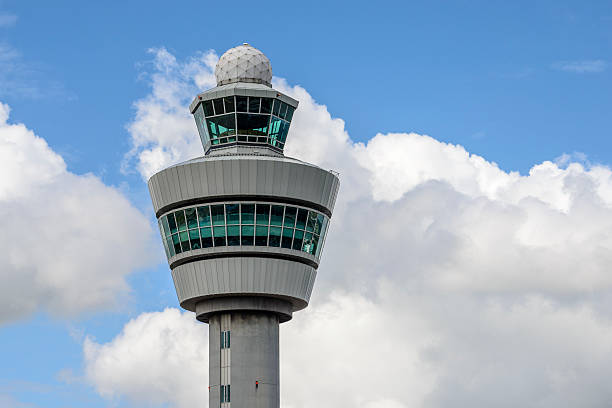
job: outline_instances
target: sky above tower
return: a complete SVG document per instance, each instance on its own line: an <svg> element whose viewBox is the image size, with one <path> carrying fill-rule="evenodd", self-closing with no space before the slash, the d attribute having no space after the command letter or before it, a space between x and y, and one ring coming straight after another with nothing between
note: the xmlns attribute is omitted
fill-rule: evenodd
<svg viewBox="0 0 612 408"><path fill-rule="evenodd" d="M215 67L222 53L247 41L262 51L274 65L273 87L299 101L284 154L340 172L341 187L310 306L281 327L282 405L290 408L354 406L369 408L516 407L608 407L612 397L607 379L612 375L612 192L610 108L612 104L612 7L609 2L494 2L447 3L383 2L235 3L230 14L226 4L206 2L171 4L159 1L111 2L55 1L0 1L0 214L2 220L0 274L0 407L190 407L207 404L207 327L179 309L144 180L169 165L203 154L189 105L197 93L216 86Z"/></svg>

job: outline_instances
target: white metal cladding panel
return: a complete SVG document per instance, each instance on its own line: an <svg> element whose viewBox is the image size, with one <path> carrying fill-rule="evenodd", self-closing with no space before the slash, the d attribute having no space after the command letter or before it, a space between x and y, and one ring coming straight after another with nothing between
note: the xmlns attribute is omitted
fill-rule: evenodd
<svg viewBox="0 0 612 408"><path fill-rule="evenodd" d="M298 163L275 160L251 159L237 159L235 160L213 160L190 163L169 168L153 176L149 183L155 211L172 203L209 196L238 195L257 195L286 197L313 202L333 210L339 184L338 178L331 173L315 167Z"/></svg>
<svg viewBox="0 0 612 408"><path fill-rule="evenodd" d="M158 201L159 203L158 196L157 179L155 180L152 179L151 182L148 183L148 187L153 205L154 208L158 207L157 206Z"/></svg>
<svg viewBox="0 0 612 408"><path fill-rule="evenodd" d="M196 181L195 176L192 172L193 166L183 166L185 173L186 177L185 181L187 194L190 196L195 196L195 189L194 185Z"/></svg>
<svg viewBox="0 0 612 408"><path fill-rule="evenodd" d="M192 310L195 304L182 303L190 299L195 300L202 297L235 294L267 294L300 299L308 304L315 280L316 272L312 267L299 263L283 260L268 258L218 258L184 264L175 268L172 273L179 301L185 308Z"/></svg>
<svg viewBox="0 0 612 408"><path fill-rule="evenodd" d="M257 190L258 171L258 167L256 164L256 162L251 160L252 161L248 161L248 165L242 167L247 171L248 177L247 185L248 187L248 194L255 194Z"/></svg>
<svg viewBox="0 0 612 408"><path fill-rule="evenodd" d="M241 166L239 161L235 160L234 161L230 161L231 165L232 185L232 194L239 194L246 190L246 186L241 185L240 175L240 171L241 167L245 167L246 166Z"/></svg>
<svg viewBox="0 0 612 408"><path fill-rule="evenodd" d="M162 205L170 200L170 191L168 183L168 176L169 172L160 172L155 176L151 179L156 178L159 183L160 192L159 197L160 201L159 204Z"/></svg>

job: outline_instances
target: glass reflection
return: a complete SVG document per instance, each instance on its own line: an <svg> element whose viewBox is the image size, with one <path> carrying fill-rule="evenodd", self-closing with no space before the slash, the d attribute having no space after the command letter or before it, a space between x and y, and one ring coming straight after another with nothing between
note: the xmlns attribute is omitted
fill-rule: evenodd
<svg viewBox="0 0 612 408"><path fill-rule="evenodd" d="M328 219L322 214L303 208L275 204L245 203L226 203L192 207L172 212L159 219L159 227L166 253L169 258L186 251L221 246L268 246L306 252L319 258L324 237L327 231Z"/></svg>

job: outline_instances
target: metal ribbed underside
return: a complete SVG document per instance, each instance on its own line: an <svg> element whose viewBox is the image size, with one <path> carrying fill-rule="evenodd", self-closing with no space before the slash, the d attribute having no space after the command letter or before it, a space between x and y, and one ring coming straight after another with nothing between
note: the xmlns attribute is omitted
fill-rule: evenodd
<svg viewBox="0 0 612 408"><path fill-rule="evenodd" d="M316 276L316 270L310 266L304 264L282 259L241 257L239 258L219 258L202 260L177 266L172 272L178 298L182 307L191 311L195 311L195 305L198 301L208 297L251 295L257 295L274 297L290 301L294 307L294 311L303 309L308 304Z"/></svg>
<svg viewBox="0 0 612 408"><path fill-rule="evenodd" d="M333 209L337 195L339 184L338 177L331 172L296 160L275 157L238 156L233 159L229 157L206 157L198 161L192 161L168 168L152 176L148 184L156 214L162 209L166 209L181 202L191 202L212 197L218 198L239 196L262 197L280 197L306 203L309 202L326 209L330 214Z"/></svg>

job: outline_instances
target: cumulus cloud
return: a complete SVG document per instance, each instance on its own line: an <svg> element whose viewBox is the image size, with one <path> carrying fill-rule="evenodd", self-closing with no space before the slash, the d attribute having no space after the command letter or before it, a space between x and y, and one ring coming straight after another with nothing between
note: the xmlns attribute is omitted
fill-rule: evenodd
<svg viewBox="0 0 612 408"><path fill-rule="evenodd" d="M528 174L502 171L496 164L461 147L414 133L377 134L365 144L352 141L341 119L333 118L325 106L316 102L306 90L275 77L274 87L300 100L284 153L341 172L341 188L310 307L281 327L283 405L294 408L346 406L375 407L558 407L606 407L612 398L604 381L611 376L612 302L612 171L606 166L574 161L572 155L534 165ZM137 153L159 149L160 157L152 162L146 156L136 165L145 176L153 169L200 154L184 147L171 151L171 132L150 134L147 147L135 147ZM174 62L178 68L168 72L160 70L152 84L179 81L187 90L196 80L175 74L194 62ZM185 137L199 143L191 117L185 120ZM210 76L213 63L201 64L202 72ZM138 114L132 125L139 125Z"/></svg>
<svg viewBox="0 0 612 408"><path fill-rule="evenodd" d="M553 69L569 72L581 74L590 73L599 73L605 71L607 67L607 63L603 60L591 60L569 61L560 61L553 64Z"/></svg>
<svg viewBox="0 0 612 408"><path fill-rule="evenodd" d="M135 118L127 127L131 137L132 149L126 156L123 169L128 172L134 164L145 180L155 173L171 164L182 161L186 157L191 158L203 154L199 137L194 137L195 124L187 106L199 91L216 85L213 70L218 58L213 51L199 54L184 63L178 62L175 57L163 48L148 50L153 57L151 64L153 72L144 74L151 84L151 93L144 98L135 102L134 106L136 110Z"/></svg>
<svg viewBox="0 0 612 408"><path fill-rule="evenodd" d="M3 250L0 260L0 322L25 316L37 310L46 310L56 315L67 316L104 307L112 307L130 291L124 279L127 274L150 263L150 250L155 247L152 240L152 230L148 220L115 188L106 185L92 174L79 175L69 172L63 159L49 147L47 143L22 124L9 123L9 106L0 103L0 174L0 217L3 221L0 246Z"/></svg>
<svg viewBox="0 0 612 408"><path fill-rule="evenodd" d="M87 378L93 383L100 394L112 399L118 399L125 395L133 402L139 404L164 404L171 403L173 407L186 408L202 406L208 395L207 381L208 375L208 333L207 326L196 321L191 313L182 313L175 309L167 309L161 312L145 313L128 322L120 333L108 343L100 344L90 338L85 338L84 351Z"/></svg>

